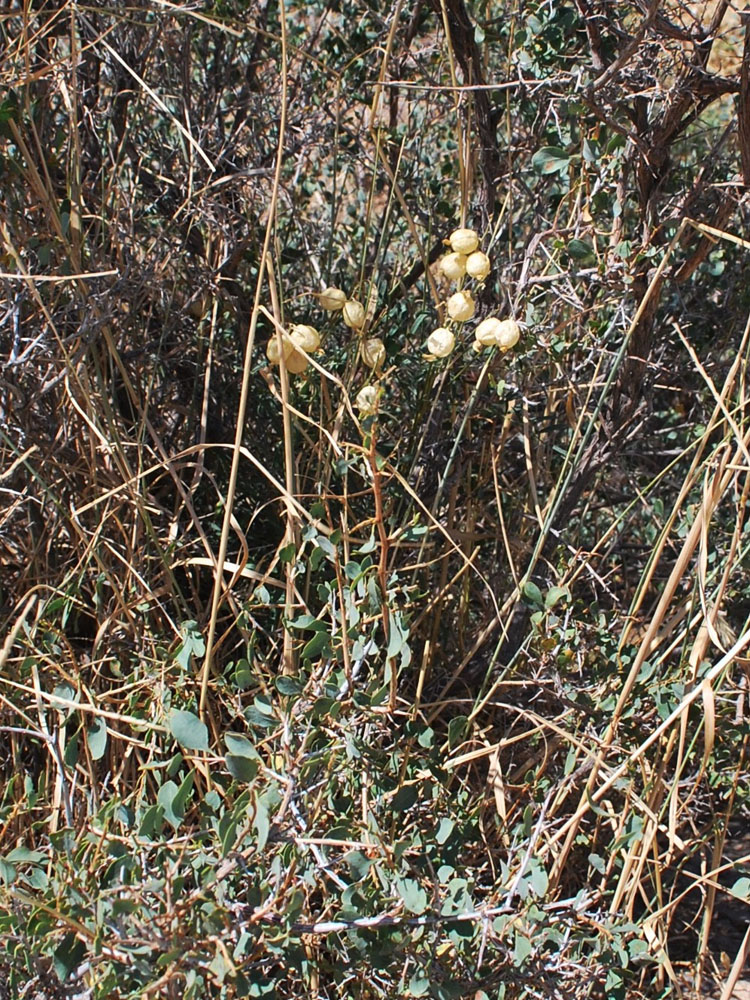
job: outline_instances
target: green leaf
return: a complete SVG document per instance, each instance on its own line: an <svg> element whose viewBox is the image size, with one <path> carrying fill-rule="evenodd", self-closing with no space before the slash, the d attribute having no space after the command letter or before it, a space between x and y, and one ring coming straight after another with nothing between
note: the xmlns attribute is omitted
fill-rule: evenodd
<svg viewBox="0 0 750 1000"><path fill-rule="evenodd" d="M105 754L107 743L107 729L105 719L96 717L87 730L87 739L90 753L93 760L99 760Z"/></svg>
<svg viewBox="0 0 750 1000"><path fill-rule="evenodd" d="M138 835L143 838L149 838L160 830L163 825L163 811L158 804L154 804L147 809L141 818L138 831Z"/></svg>
<svg viewBox="0 0 750 1000"><path fill-rule="evenodd" d="M258 851L262 851L266 845L270 831L270 820L269 809L266 800L265 794L258 798L256 804L256 810L254 824L257 834L257 847Z"/></svg>
<svg viewBox="0 0 750 1000"><path fill-rule="evenodd" d="M11 885L16 879L16 870L14 866L9 864L0 857L0 880L6 885Z"/></svg>
<svg viewBox="0 0 750 1000"><path fill-rule="evenodd" d="M543 175L547 175L555 173L562 173L567 170L570 159L569 155L561 148L552 146L543 147L536 152L532 158L532 167L539 173Z"/></svg>
<svg viewBox="0 0 750 1000"><path fill-rule="evenodd" d="M178 790L174 803L175 807L181 809L184 815L185 807L191 798L195 779L195 772L192 768L181 783Z"/></svg>
<svg viewBox="0 0 750 1000"><path fill-rule="evenodd" d="M74 829L69 827L64 827L54 832L48 834L50 845L57 855L66 855L71 856L79 843L78 835ZM49 859L45 854L45 862ZM11 856L15 853L11 851Z"/></svg>
<svg viewBox="0 0 750 1000"><path fill-rule="evenodd" d="M415 997L420 997L424 996L429 992L430 984L430 980L423 973L417 972L411 977L408 988L409 995Z"/></svg>
<svg viewBox="0 0 750 1000"><path fill-rule="evenodd" d="M171 781L167 781L161 787L158 792L157 797L158 804L162 807L164 817L171 826L177 831L181 825L184 818L184 803L181 802L178 795L179 789L175 782Z"/></svg>
<svg viewBox="0 0 750 1000"><path fill-rule="evenodd" d="M296 551L295 544L292 542L282 547L279 552L279 560L283 563L290 563L294 560Z"/></svg>
<svg viewBox="0 0 750 1000"><path fill-rule="evenodd" d="M344 571L348 579L354 581L361 575L362 571L361 563L351 560L345 564Z"/></svg>
<svg viewBox="0 0 750 1000"><path fill-rule="evenodd" d="M174 709L170 713L168 719L168 725L172 734L179 744L185 748L197 750L208 750L208 733L207 728L193 712Z"/></svg>
<svg viewBox="0 0 750 1000"><path fill-rule="evenodd" d="M276 678L275 683L276 688L280 694L290 697L298 696L303 689L303 684L300 679L283 675Z"/></svg>
<svg viewBox="0 0 750 1000"><path fill-rule="evenodd" d="M243 690L251 686L253 676L247 659L241 659L237 664L233 677L234 683L238 689Z"/></svg>
<svg viewBox="0 0 750 1000"><path fill-rule="evenodd" d="M74 768L78 761L79 755L79 738L77 732L68 742L66 746L63 759L67 767Z"/></svg>
<svg viewBox="0 0 750 1000"><path fill-rule="evenodd" d="M0 858L0 880L6 885L12 884L16 878L16 871L15 867L4 860Z"/></svg>
<svg viewBox="0 0 750 1000"><path fill-rule="evenodd" d="M365 542L363 546L355 550L355 554L361 555L365 555L374 551L376 545L374 533L371 533L370 537L367 542Z"/></svg>
<svg viewBox="0 0 750 1000"><path fill-rule="evenodd" d="M269 699L263 695L259 695L254 698L254 707L261 713L272 718L273 714L273 707Z"/></svg>
<svg viewBox="0 0 750 1000"><path fill-rule="evenodd" d="M415 524L406 528L401 534L401 540L410 542L422 540L429 532L429 528L427 525Z"/></svg>
<svg viewBox="0 0 750 1000"><path fill-rule="evenodd" d="M234 972L234 966L228 962L222 950L217 945L214 959L208 964L208 969L216 979L219 985L222 985L228 974Z"/></svg>
<svg viewBox="0 0 750 1000"><path fill-rule="evenodd" d="M631 960L648 959L649 955L649 946L647 942L641 939L635 939L628 942L628 952Z"/></svg>
<svg viewBox="0 0 750 1000"><path fill-rule="evenodd" d="M570 600L570 591L568 587L553 586L548 590L544 600L544 604L547 609L551 609L562 600Z"/></svg>
<svg viewBox="0 0 750 1000"><path fill-rule="evenodd" d="M349 868L350 878L354 881L359 881L367 876L374 862L360 851L350 851L342 858Z"/></svg>
<svg viewBox="0 0 750 1000"><path fill-rule="evenodd" d="M225 733L224 739L228 752L233 755L243 757L249 759L259 760L259 756L257 751L251 741L244 735L233 733Z"/></svg>
<svg viewBox="0 0 750 1000"><path fill-rule="evenodd" d="M86 952L85 944L77 938L75 934L69 933L63 939L53 954L53 962L55 971L61 982L65 981L81 962Z"/></svg>
<svg viewBox="0 0 750 1000"><path fill-rule="evenodd" d="M731 894L740 899L747 902L750 902L750 878L746 877L742 877L736 881L730 890Z"/></svg>
<svg viewBox="0 0 750 1000"><path fill-rule="evenodd" d="M434 731L430 726L421 731L417 739L418 744L422 747L428 749L433 745L434 739Z"/></svg>
<svg viewBox="0 0 750 1000"><path fill-rule="evenodd" d="M239 822L238 817L231 813L225 813L219 824L219 835L221 846L222 855L224 858L235 845L237 827Z"/></svg>
<svg viewBox="0 0 750 1000"><path fill-rule="evenodd" d="M523 587L523 595L527 602L537 607L541 608L543 605L543 599L541 591L537 585L532 581L526 581Z"/></svg>
<svg viewBox="0 0 750 1000"><path fill-rule="evenodd" d="M583 157L586 162L595 163L599 157L599 151L598 144L594 141L589 141L588 139L584 139L583 144Z"/></svg>
<svg viewBox="0 0 750 1000"><path fill-rule="evenodd" d="M395 613L391 615L390 623L388 644L386 656L390 659L395 658L404 649L408 635L408 629L405 629L401 621L400 615Z"/></svg>
<svg viewBox="0 0 750 1000"><path fill-rule="evenodd" d="M611 967L608 971L604 987L607 996L618 997L621 995L621 991L623 987L623 978L621 972Z"/></svg>
<svg viewBox="0 0 750 1000"><path fill-rule="evenodd" d="M450 837L455 827L455 822L447 817L441 818L439 827L436 836L436 840L439 845L443 845Z"/></svg>
<svg viewBox="0 0 750 1000"><path fill-rule="evenodd" d="M448 726L448 741L451 749L455 748L462 740L467 728L468 720L466 716L460 715L452 718Z"/></svg>
<svg viewBox="0 0 750 1000"><path fill-rule="evenodd" d="M575 238L570 240L567 246L567 250L569 254L573 259L584 262L589 262L594 261L595 257L592 245L580 239Z"/></svg>
<svg viewBox="0 0 750 1000"><path fill-rule="evenodd" d="M336 548L328 538L320 534L316 539L317 546L325 555L328 560L335 563L336 553Z"/></svg>
<svg viewBox="0 0 750 1000"><path fill-rule="evenodd" d="M48 854L28 848L24 845L20 845L10 851L3 859L10 864L20 864L24 863L37 864L44 864L48 859Z"/></svg>
<svg viewBox="0 0 750 1000"><path fill-rule="evenodd" d="M205 640L195 621L189 620L181 624L182 642L175 655L176 661L185 672L189 669L192 657L200 659L205 655Z"/></svg>
<svg viewBox="0 0 750 1000"><path fill-rule="evenodd" d="M227 754L225 758L225 763L227 770L232 777L239 781L248 783L253 781L259 770L259 761L248 759L247 757L231 754Z"/></svg>
<svg viewBox="0 0 750 1000"><path fill-rule="evenodd" d="M519 967L523 965L531 954L533 949L530 939L516 931L513 955L513 964Z"/></svg>
<svg viewBox="0 0 750 1000"><path fill-rule="evenodd" d="M535 895L539 898L544 897L548 888L548 877L546 871L539 861L534 861L528 876L529 883Z"/></svg>
<svg viewBox="0 0 750 1000"><path fill-rule="evenodd" d="M317 658L326 651L330 651L330 638L326 631L321 631L315 633L302 650L302 656L303 660L313 660Z"/></svg>
<svg viewBox="0 0 750 1000"><path fill-rule="evenodd" d="M254 706L248 706L243 713L245 719L250 725L268 729L275 727L277 723L275 719L260 711Z"/></svg>
<svg viewBox="0 0 750 1000"><path fill-rule="evenodd" d="M427 893L415 879L405 878L396 880L396 889L403 901L406 909L410 912L416 915L422 914L427 907L428 899Z"/></svg>
<svg viewBox="0 0 750 1000"><path fill-rule="evenodd" d="M315 631L327 631L327 625L323 622L311 615L304 614L291 621L287 622L287 628L308 629Z"/></svg>
<svg viewBox="0 0 750 1000"><path fill-rule="evenodd" d="M416 786L411 783L400 788L393 797L391 805L394 812L402 812L414 805L418 798L418 791Z"/></svg>
<svg viewBox="0 0 750 1000"><path fill-rule="evenodd" d="M53 689L52 695L63 700L77 702L80 700L76 689L66 682L62 682ZM69 716L67 713L73 711L67 706L61 706L57 709L65 715L66 721Z"/></svg>

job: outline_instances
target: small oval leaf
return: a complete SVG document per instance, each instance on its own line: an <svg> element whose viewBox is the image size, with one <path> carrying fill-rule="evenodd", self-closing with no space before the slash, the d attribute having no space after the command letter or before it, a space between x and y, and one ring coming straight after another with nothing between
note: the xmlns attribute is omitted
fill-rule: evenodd
<svg viewBox="0 0 750 1000"><path fill-rule="evenodd" d="M179 744L185 748L197 750L208 750L208 733L207 728L196 715L189 711L177 710L171 710L168 720L169 729Z"/></svg>
<svg viewBox="0 0 750 1000"><path fill-rule="evenodd" d="M87 737L89 749L93 760L99 760L104 755L107 744L107 728L104 718L96 717L87 730Z"/></svg>
<svg viewBox="0 0 750 1000"><path fill-rule="evenodd" d="M243 757L249 759L258 759L258 754L252 743L246 736L235 733L226 733L224 736L225 743L229 754L235 756Z"/></svg>

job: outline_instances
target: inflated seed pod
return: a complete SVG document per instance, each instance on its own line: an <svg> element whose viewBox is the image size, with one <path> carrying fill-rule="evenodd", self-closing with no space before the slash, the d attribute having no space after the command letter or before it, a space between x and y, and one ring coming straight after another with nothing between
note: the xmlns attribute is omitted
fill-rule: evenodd
<svg viewBox="0 0 750 1000"><path fill-rule="evenodd" d="M295 347L299 347L309 354L317 351L320 347L320 336L316 328L308 325L300 324L294 324L289 331L290 339Z"/></svg>
<svg viewBox="0 0 750 1000"><path fill-rule="evenodd" d="M384 364L386 357L386 349L382 340L378 338L367 338L362 341L360 348L360 355L364 364L370 368L375 369L379 369Z"/></svg>
<svg viewBox="0 0 750 1000"><path fill-rule="evenodd" d="M275 332L269 340L266 347L266 354L268 359L271 364L278 365L280 361L280 354L279 337ZM288 336L282 334L281 341L283 354L286 358L294 349L294 345Z"/></svg>
<svg viewBox="0 0 750 1000"><path fill-rule="evenodd" d="M475 339L484 347L497 346L497 332L501 325L500 321L494 317L488 317L480 322L475 331Z"/></svg>
<svg viewBox="0 0 750 1000"><path fill-rule="evenodd" d="M309 361L307 357L295 348L284 360L284 364L288 371L293 374L301 374L309 366Z"/></svg>
<svg viewBox="0 0 750 1000"><path fill-rule="evenodd" d="M474 299L470 292L463 290L457 292L450 296L446 303L447 311L451 319L461 322L471 319L474 314L476 306Z"/></svg>
<svg viewBox="0 0 750 1000"><path fill-rule="evenodd" d="M358 393L355 400L355 404L357 408L363 416L371 415L375 413L377 409L378 399L378 390L376 386L372 385L365 385Z"/></svg>
<svg viewBox="0 0 750 1000"><path fill-rule="evenodd" d="M327 287L319 296L319 300L321 307L329 311L341 311L347 299L347 297L344 291L335 287Z"/></svg>
<svg viewBox="0 0 750 1000"><path fill-rule="evenodd" d="M513 319L507 319L500 323L496 336L498 347L504 352L514 347L520 338L520 327Z"/></svg>
<svg viewBox="0 0 750 1000"><path fill-rule="evenodd" d="M465 255L460 253L452 252L440 259L440 269L445 276L450 280L457 280L464 276L466 272L466 263L467 259Z"/></svg>
<svg viewBox="0 0 750 1000"><path fill-rule="evenodd" d="M439 327L434 330L427 339L427 350L436 358L442 358L447 356L455 349L455 336L452 331L444 327Z"/></svg>
<svg viewBox="0 0 750 1000"><path fill-rule="evenodd" d="M452 250L461 254L468 255L477 249L479 242L478 234L473 229L463 228L459 228L452 232L449 238L450 245Z"/></svg>
<svg viewBox="0 0 750 1000"><path fill-rule="evenodd" d="M481 251L477 250L470 254L466 259L466 273L472 277L481 281L485 280L489 273L491 268L491 263L489 257Z"/></svg>
<svg viewBox="0 0 750 1000"><path fill-rule="evenodd" d="M348 327L356 329L361 329L364 324L366 316L365 309L361 302L352 299L345 302L343 306L343 318L344 322Z"/></svg>

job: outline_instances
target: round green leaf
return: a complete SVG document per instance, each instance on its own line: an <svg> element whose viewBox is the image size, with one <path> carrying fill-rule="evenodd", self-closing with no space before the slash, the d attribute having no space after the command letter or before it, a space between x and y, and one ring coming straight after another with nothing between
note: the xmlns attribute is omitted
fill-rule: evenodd
<svg viewBox="0 0 750 1000"><path fill-rule="evenodd" d="M93 760L99 760L104 755L107 744L107 729L105 719L97 717L93 721L87 730L87 737L89 749Z"/></svg>
<svg viewBox="0 0 750 1000"><path fill-rule="evenodd" d="M207 728L192 711L172 710L169 715L168 724L170 731L179 744L185 748L197 750L208 750L208 733Z"/></svg>

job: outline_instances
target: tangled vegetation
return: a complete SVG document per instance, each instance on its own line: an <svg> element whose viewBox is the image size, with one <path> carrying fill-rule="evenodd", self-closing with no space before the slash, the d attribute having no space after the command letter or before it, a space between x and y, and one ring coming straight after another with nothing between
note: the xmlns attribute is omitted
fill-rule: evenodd
<svg viewBox="0 0 750 1000"><path fill-rule="evenodd" d="M30 1L0 10L0 498L0 998L473 998L491 1000L730 996L748 953L750 764L749 339L750 30L730 2L571 0L204 0Z"/></svg>

